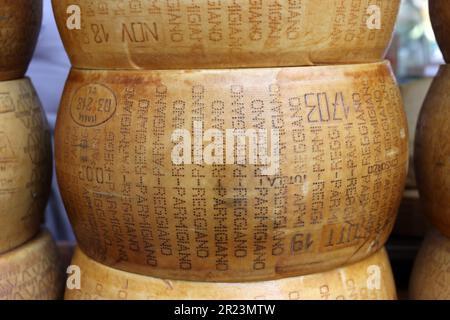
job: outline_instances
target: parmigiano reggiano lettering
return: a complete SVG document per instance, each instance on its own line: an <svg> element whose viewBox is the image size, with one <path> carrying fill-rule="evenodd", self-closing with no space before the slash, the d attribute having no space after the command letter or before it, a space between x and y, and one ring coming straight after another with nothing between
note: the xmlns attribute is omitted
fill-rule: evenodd
<svg viewBox="0 0 450 320"><path fill-rule="evenodd" d="M59 185L81 249L96 261L123 270L169 279L232 282L274 279L324 271L365 259L383 246L394 224L405 181L408 157L408 132L400 95L388 63L380 63L340 66L226 70L106 71L72 69L62 100L56 130L56 160Z"/></svg>
<svg viewBox="0 0 450 320"><path fill-rule="evenodd" d="M0 253L10 250L20 245L34 236L38 233L43 217L50 189L52 173L52 157L50 131L45 115L38 97L32 84L28 78L24 79L0 82Z"/></svg>
<svg viewBox="0 0 450 320"><path fill-rule="evenodd" d="M86 0L53 0L54 12L64 44L74 67L92 69L185 69L253 67L272 67L373 62L382 60L391 39L399 7L400 0L380 0L375 2L379 9L379 16L372 17L369 8L374 2L367 0L318 1L314 0L290 1L268 0L250 1L246 0L224 1L185 0L173 1L128 0L122 1L115 0L96 2ZM68 5L76 5L81 10L67 14ZM379 24L379 28L373 28L373 19ZM78 19L79 29L72 21Z"/></svg>

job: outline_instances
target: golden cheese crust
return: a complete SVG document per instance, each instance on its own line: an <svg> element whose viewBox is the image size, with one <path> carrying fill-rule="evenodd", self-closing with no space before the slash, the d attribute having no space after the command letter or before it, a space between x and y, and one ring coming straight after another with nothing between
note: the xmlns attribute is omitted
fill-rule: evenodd
<svg viewBox="0 0 450 320"><path fill-rule="evenodd" d="M383 246L392 229L404 186L408 159L408 132L400 95L388 63L341 66L230 70L104 71L71 70L61 104L56 131L56 162L59 185L81 249L94 260L122 270L171 279L225 282L263 280L320 272L364 259Z"/></svg>
<svg viewBox="0 0 450 320"><path fill-rule="evenodd" d="M338 1L294 0L289 1L271 0L247 0L223 1L181 0L177 1L129 0L94 1L86 0L52 0L57 23L66 49L74 67L90 69L183 69L293 66L373 62L382 60L390 42L398 11L400 0L359 1L345 0Z"/></svg>
<svg viewBox="0 0 450 320"><path fill-rule="evenodd" d="M23 77L27 69L35 48L41 26L42 18L42 0L0 0L0 81L16 79Z"/></svg>
<svg viewBox="0 0 450 320"><path fill-rule="evenodd" d="M52 173L52 156L50 130L42 107L33 85L28 78L24 79L0 82L0 254L20 245L37 234L41 224L50 189Z"/></svg>
<svg viewBox="0 0 450 320"><path fill-rule="evenodd" d="M100 264L87 257L82 251L78 249L71 263L79 268L81 289L66 290L65 300L100 300L104 299L113 300L153 300L157 299L164 300L392 300L396 299L396 289L388 257L384 249L357 263L322 273L271 281L242 283L223 283L176 281L143 276L116 270Z"/></svg>

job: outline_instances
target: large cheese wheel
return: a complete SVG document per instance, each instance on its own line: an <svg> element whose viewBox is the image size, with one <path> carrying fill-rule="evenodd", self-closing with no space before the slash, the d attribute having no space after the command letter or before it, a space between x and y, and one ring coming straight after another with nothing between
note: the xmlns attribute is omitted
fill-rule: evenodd
<svg viewBox="0 0 450 320"><path fill-rule="evenodd" d="M447 62L450 62L450 40L449 36L450 30L450 2L447 0L430 0L429 3L431 20L436 37L440 47Z"/></svg>
<svg viewBox="0 0 450 320"><path fill-rule="evenodd" d="M415 152L415 169L417 182L425 212L431 220L431 221L441 232L450 237L450 120L450 66L446 65L442 66L431 87L423 106L419 119L416 131Z"/></svg>
<svg viewBox="0 0 450 320"><path fill-rule="evenodd" d="M128 0L94 1L88 0L53 0L54 11L62 38L73 65L80 68L107 69L173 69L247 67L270 67L369 62L378 61L383 58L391 38L398 11L400 0L342 0L338 1L296 0L285 1L277 0L242 0L226 1L180 0L176 1Z"/></svg>
<svg viewBox="0 0 450 320"><path fill-rule="evenodd" d="M0 81L15 79L21 78L25 73L34 51L40 30L42 18L42 0L0 0Z"/></svg>
<svg viewBox="0 0 450 320"><path fill-rule="evenodd" d="M41 104L33 86L28 78L17 80L0 82L0 253L4 252L18 246L32 237L38 232L46 204L51 183L52 165L50 134L47 122Z"/></svg>
<svg viewBox="0 0 450 320"><path fill-rule="evenodd" d="M42 231L37 237L16 249L0 256L0 300L52 300L61 298L64 287L64 275L61 266L56 245L48 232Z"/></svg>
<svg viewBox="0 0 450 320"><path fill-rule="evenodd" d="M450 300L450 240L433 229L427 236L418 254L413 270L410 283L410 298L418 300Z"/></svg>
<svg viewBox="0 0 450 320"><path fill-rule="evenodd" d="M266 69L175 71L90 71L72 70L63 95L56 128L56 160L59 185L80 246L88 255L98 261L120 269L169 279L223 281L266 279L318 272L363 259L381 247L392 229L405 181L408 155L408 132L400 95L387 62L360 65Z"/></svg>
<svg viewBox="0 0 450 320"><path fill-rule="evenodd" d="M396 300L396 290L391 268L386 252L384 248L370 257L360 262L330 271L298 277L262 282L228 283L195 282L176 280L169 280L150 277L124 272L99 264L85 255L81 250L77 250L73 259L72 264L79 267L80 275L80 289L66 289L65 300L97 300L101 299L116 300L244 300L369 300Z"/></svg>

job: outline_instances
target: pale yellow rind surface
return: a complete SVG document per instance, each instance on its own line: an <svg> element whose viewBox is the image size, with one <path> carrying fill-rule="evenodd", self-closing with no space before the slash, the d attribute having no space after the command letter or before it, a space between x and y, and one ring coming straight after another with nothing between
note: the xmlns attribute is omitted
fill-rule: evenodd
<svg viewBox="0 0 450 320"><path fill-rule="evenodd" d="M0 82L0 253L13 249L33 237L38 231L43 218L44 212L50 189L52 170L52 157L50 131L43 109L33 86L28 78L17 80Z"/></svg>
<svg viewBox="0 0 450 320"><path fill-rule="evenodd" d="M16 249L0 256L0 300L53 300L61 298L64 285L64 275L62 270L56 245L48 232L42 231L37 237Z"/></svg>
<svg viewBox="0 0 450 320"><path fill-rule="evenodd" d="M59 186L81 249L94 260L122 270L171 279L231 282L273 279L325 271L363 259L383 246L392 229L403 190L408 160L408 131L399 92L387 62L346 66L262 69L178 71L83 71L74 69L70 74L60 107L56 131L56 161ZM223 138L230 129L258 129L280 145L268 153L270 162L251 164L250 156L236 157L238 145ZM234 158L232 162L208 162L211 141L205 140L193 157L180 165L172 155L192 155L194 151L179 152L179 132L188 135L182 139L190 147L203 134L213 133ZM262 156L267 143L261 143L258 153Z"/></svg>
<svg viewBox="0 0 450 320"><path fill-rule="evenodd" d="M334 300L391 300L396 299L396 290L390 264L386 253L383 249L363 261L344 267L323 273L263 282L235 283L213 283L165 280L128 273L116 270L97 263L89 258L78 248L73 259L72 264L81 268L81 289L70 290L66 288L65 299L70 300L94 300L101 299L122 300L126 299L135 300L220 300Z"/></svg>
<svg viewBox="0 0 450 320"><path fill-rule="evenodd" d="M382 59L391 39L399 7L400 0L359 1L345 0L336 1L298 0L285 1L275 0L249 0L221 1L185 0L176 1L128 0L95 1L83 0L54 0L53 5L56 19L62 39L74 67L92 69L182 69L256 67L271 67L374 62Z"/></svg>

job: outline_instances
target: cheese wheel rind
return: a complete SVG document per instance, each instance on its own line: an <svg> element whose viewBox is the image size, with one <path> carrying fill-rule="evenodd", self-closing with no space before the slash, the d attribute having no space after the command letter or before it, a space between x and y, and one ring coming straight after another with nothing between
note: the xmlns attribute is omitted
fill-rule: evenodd
<svg viewBox="0 0 450 320"><path fill-rule="evenodd" d="M416 177L424 212L428 217L433 225L445 235L450 237L450 140L450 125L449 121L450 117L450 67L447 65L442 65L430 88L421 111L418 122L416 132L414 158Z"/></svg>
<svg viewBox="0 0 450 320"><path fill-rule="evenodd" d="M55 137L57 175L62 196L81 249L96 261L127 271L170 279L232 282L273 279L328 270L363 259L383 246L392 229L404 186L408 159L408 132L400 95L387 61L383 63L340 66L233 70L99 71L71 70L59 110ZM259 161L241 153L254 144L238 145L233 137L226 139L229 132L258 138ZM211 142L207 135L214 136L224 144L211 153Z"/></svg>
<svg viewBox="0 0 450 320"><path fill-rule="evenodd" d="M429 0L429 7L431 20L436 38L446 61L450 63L450 41L448 36L450 32L450 5L449 1L445 0Z"/></svg>
<svg viewBox="0 0 450 320"><path fill-rule="evenodd" d="M42 0L0 0L0 81L16 79L23 77L27 69L35 48L41 26L42 18Z"/></svg>
<svg viewBox="0 0 450 320"><path fill-rule="evenodd" d="M391 39L399 7L400 0L358 1L347 0L339 1L319 1L313 0L291 1L265 0L257 1L237 0L232 2L188 0L174 1L108 1L96 2L88 0L53 0L54 13L63 42L74 67L90 69L183 69L292 66L375 62L382 60Z"/></svg>
<svg viewBox="0 0 450 320"><path fill-rule="evenodd" d="M91 259L78 249L73 258L72 265L78 266L81 273L80 289L71 290L66 288L65 300L97 300L101 299L118 300L260 300L396 300L396 294L395 285L389 260L385 250L383 249L362 261L357 263L322 273L314 274L271 281L240 283L226 283L194 282L154 278L120 271L100 264Z"/></svg>
<svg viewBox="0 0 450 320"><path fill-rule="evenodd" d="M43 217L50 189L52 173L52 161L51 136L46 117L36 92L31 82L28 78L16 80L0 82L0 253L10 250L18 246L31 238L38 233Z"/></svg>
<svg viewBox="0 0 450 320"><path fill-rule="evenodd" d="M64 287L64 276L57 248L50 234L46 231L42 231L38 236L16 249L0 256L0 300L52 300L61 299Z"/></svg>
<svg viewBox="0 0 450 320"><path fill-rule="evenodd" d="M436 230L431 230L426 237L416 259L412 273L410 283L410 298L416 300L450 300L450 239L444 236Z"/></svg>

